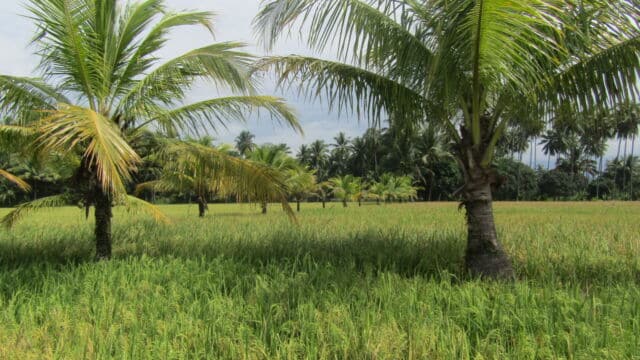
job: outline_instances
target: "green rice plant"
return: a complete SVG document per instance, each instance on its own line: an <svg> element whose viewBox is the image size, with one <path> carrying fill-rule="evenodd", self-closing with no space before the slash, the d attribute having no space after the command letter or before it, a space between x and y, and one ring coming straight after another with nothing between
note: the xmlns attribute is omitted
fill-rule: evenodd
<svg viewBox="0 0 640 360"><path fill-rule="evenodd" d="M42 212L0 235L0 359L157 359L213 358L218 359L503 359L636 359L640 345L640 230L638 203L599 203L495 203L499 230L519 278L516 283L482 282L466 278L461 258L465 248L465 223L455 203L414 203L342 208L341 203L309 204L299 213L299 225L292 224L279 210L261 216L259 207L246 205L210 205L210 216L199 220L196 207L185 205L160 206L173 223L164 226L120 208L114 224L114 254L111 262L93 262L92 224L79 209L67 208Z"/></svg>

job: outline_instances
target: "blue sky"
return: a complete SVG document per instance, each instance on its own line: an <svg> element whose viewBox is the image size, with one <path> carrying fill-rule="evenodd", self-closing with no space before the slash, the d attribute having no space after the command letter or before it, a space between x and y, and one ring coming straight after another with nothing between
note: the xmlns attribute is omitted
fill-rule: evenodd
<svg viewBox="0 0 640 360"><path fill-rule="evenodd" d="M263 84L261 93L283 96L295 110L305 131L304 137L288 129L274 124L266 117L262 119L251 118L246 124L233 123L212 136L223 142L232 142L240 131L248 130L255 134L257 143L287 143L294 151L300 145L320 138L332 144L332 139L339 131L343 131L350 137L362 135L367 126L366 119L360 121L353 116L334 114L321 104L309 102L292 94L278 92L272 82L267 80ZM173 33L162 55L168 58L215 41L240 41L248 44L247 51L257 55L265 55L264 49L258 45L250 23L258 11L260 0L167 0L168 7L177 10L192 9L213 11L218 14L215 23L215 40L204 29L197 27L181 29ZM0 5L0 73L24 76L32 75L37 59L27 46L35 30L29 20L23 16L27 13L23 8L21 0L1 0ZM279 42L270 54L279 55L297 54L318 56L331 58L331 54L316 54L305 48L297 37ZM190 100L200 100L213 97L219 93L212 85L200 84L191 91ZM611 141L607 157L614 157L617 147L617 141ZM538 147L537 154L538 164L546 165L546 158ZM523 162L528 163L529 153L523 156Z"/></svg>

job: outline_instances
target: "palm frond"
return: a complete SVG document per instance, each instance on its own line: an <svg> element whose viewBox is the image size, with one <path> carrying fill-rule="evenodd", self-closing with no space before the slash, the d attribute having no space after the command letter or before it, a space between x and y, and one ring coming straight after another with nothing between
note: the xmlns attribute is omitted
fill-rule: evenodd
<svg viewBox="0 0 640 360"><path fill-rule="evenodd" d="M156 206L143 200L133 196L125 196L123 200L123 204L127 211L133 213L137 213L141 212L150 215L157 223L170 224L171 220Z"/></svg>
<svg viewBox="0 0 640 360"><path fill-rule="evenodd" d="M116 113L128 114L146 119L157 112L157 103L171 105L183 99L186 93L196 80L210 80L215 84L224 86L234 91L250 91L254 89L254 85L248 75L249 63L253 59L251 55L238 50L245 45L237 42L223 42L196 49L168 61L164 63L140 79L133 82L131 87L123 95Z"/></svg>
<svg viewBox="0 0 640 360"><path fill-rule="evenodd" d="M5 115L13 117L19 123L26 124L38 119L43 116L41 111L55 109L57 102L68 102L68 100L55 89L38 79L4 75L0 75L0 115Z"/></svg>
<svg viewBox="0 0 640 360"><path fill-rule="evenodd" d="M232 96L207 100L164 112L156 118L157 123L167 132L171 134L188 131L195 133L199 131L216 130L220 124L225 128L229 120L244 121L251 112L255 110L258 114L262 111L267 112L273 121L286 124L298 132L303 132L292 109L285 103L283 99L271 96Z"/></svg>
<svg viewBox="0 0 640 360"><path fill-rule="evenodd" d="M414 120L418 119L423 120L429 112L431 103L421 96L419 91L410 88L381 74L354 66L336 62L309 57L293 56L286 57L271 57L263 59L257 63L256 68L265 71L275 71L279 77L278 85L287 88L297 84L300 91L310 98L319 98L327 101L329 107L342 112L355 112L359 117L366 116L375 125L392 113L395 120L400 121L407 119Z"/></svg>
<svg viewBox="0 0 640 360"><path fill-rule="evenodd" d="M43 120L39 128L42 134L37 141L44 149L56 152L65 153L79 145L83 145L84 156L89 159L89 165L96 167L97 177L104 191L116 194L126 193L124 183L131 180L131 174L136 168L137 164L141 162L140 158L123 137L116 125L108 119L90 109L71 105L61 104L58 110L52 111L48 117Z"/></svg>
<svg viewBox="0 0 640 360"><path fill-rule="evenodd" d="M9 228L13 226L26 215L33 212L48 208L66 206L71 204L68 197L64 195L58 195L56 196L46 197L22 204L18 206L4 217L1 221L3 225Z"/></svg>
<svg viewBox="0 0 640 360"><path fill-rule="evenodd" d="M30 185L18 177L2 169L0 169L0 177L4 177L7 180L13 183L17 186L24 191L30 191L31 188Z"/></svg>
<svg viewBox="0 0 640 360"><path fill-rule="evenodd" d="M393 54L397 62L405 63L404 59L413 59L420 58L424 64L432 57L431 50L421 39L425 34L423 29L418 24L411 22L409 17L402 15L401 5L391 1L330 0L272 0L264 5L254 21L255 30L268 48L272 48L275 43L297 19L309 25L306 37L307 44L317 50L321 51L337 43L342 44L338 49L340 59L351 59L362 66L383 65L389 54Z"/></svg>

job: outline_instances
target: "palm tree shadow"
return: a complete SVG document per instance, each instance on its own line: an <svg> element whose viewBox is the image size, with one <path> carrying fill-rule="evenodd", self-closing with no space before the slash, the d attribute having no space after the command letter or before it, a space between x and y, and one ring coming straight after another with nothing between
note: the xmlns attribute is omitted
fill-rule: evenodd
<svg viewBox="0 0 640 360"><path fill-rule="evenodd" d="M276 268L291 272L311 273L319 267L328 267L337 276L344 274L378 275L384 273L394 273L406 278L418 277L456 282L468 280L464 269L464 240L456 236L443 234L422 239L402 234L385 234L374 232L363 232L322 240L303 234L292 238L291 233L276 233L268 237L243 241L228 241L224 239L213 238L208 241L172 241L165 237L151 237L147 234L124 244L116 238L113 261L127 261L142 257L213 261L222 259L239 265L257 275ZM514 263L520 280L537 283L574 284L585 287L596 285L605 286L616 284L640 284L640 270L632 266L622 266L612 261L564 261L542 260L533 258ZM69 242L52 240L48 242L25 244L16 241L0 243L0 272L40 269L51 271L65 272L94 261L94 244L90 240Z"/></svg>

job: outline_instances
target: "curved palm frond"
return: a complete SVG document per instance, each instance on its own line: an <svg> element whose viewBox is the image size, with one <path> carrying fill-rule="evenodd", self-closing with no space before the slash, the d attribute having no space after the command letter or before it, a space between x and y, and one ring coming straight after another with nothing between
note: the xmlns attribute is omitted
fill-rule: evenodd
<svg viewBox="0 0 640 360"><path fill-rule="evenodd" d="M134 80L130 89L123 95L116 113L132 113L145 118L152 116L158 102L167 105L173 104L183 99L187 91L196 80L206 79L235 91L245 92L254 90L254 84L248 76L249 63L254 58L247 53L238 51L244 44L236 42L225 42L210 45L187 52L162 64L139 80Z"/></svg>
<svg viewBox="0 0 640 360"><path fill-rule="evenodd" d="M2 169L0 169L0 176L13 183L17 186L24 191L28 191L31 189L30 185L23 180L16 176Z"/></svg>
<svg viewBox="0 0 640 360"><path fill-rule="evenodd" d="M33 212L45 209L45 208L60 207L71 205L70 199L64 195L58 195L56 196L46 197L19 205L2 219L1 221L3 225L9 228L13 226L26 215Z"/></svg>
<svg viewBox="0 0 640 360"><path fill-rule="evenodd" d="M149 215L158 223L170 224L171 222L169 218L156 206L143 200L133 196L125 196L122 202L126 209L130 212L137 213L141 212L145 213Z"/></svg>
<svg viewBox="0 0 640 360"><path fill-rule="evenodd" d="M275 71L279 77L278 85L285 88L298 84L299 91L303 92L308 98L318 98L326 100L330 108L334 108L341 112L355 112L359 117L366 116L374 124L378 124L390 113L396 114L393 119L403 119L420 120L425 119L431 104L415 90L408 87L381 74L354 66L337 62L308 57L294 56L285 57L271 57L263 59L256 64L256 68L262 71Z"/></svg>
<svg viewBox="0 0 640 360"><path fill-rule="evenodd" d="M160 155L165 161L165 166L159 180L138 185L137 191L154 188L159 191L191 191L203 197L213 193L220 196L234 196L240 201L256 199L281 202L288 215L293 217L293 212L287 201L287 187L284 179L280 172L256 162L235 157L220 149L191 142L179 142L173 141L166 144Z"/></svg>
<svg viewBox="0 0 640 360"><path fill-rule="evenodd" d="M32 122L43 116L40 110L55 109L57 102L68 102L68 100L55 89L38 79L4 75L0 75L0 115L8 115L13 117L18 123L25 124Z"/></svg>
<svg viewBox="0 0 640 360"><path fill-rule="evenodd" d="M226 128L227 122L231 120L244 121L252 111L264 111L268 113L271 119L289 126L301 134L302 130L292 109L285 103L283 99L271 96L259 96L235 96L218 98L195 103L161 113L154 120L168 133L175 133L189 131L196 133L200 130L215 130L219 124Z"/></svg>
<svg viewBox="0 0 640 360"><path fill-rule="evenodd" d="M43 120L39 128L42 135L38 138L37 143L41 144L42 148L56 152L65 153L79 145L83 145L84 154L89 160L89 165L96 167L97 177L104 191L115 194L126 194L124 183L131 180L131 173L136 169L136 165L141 162L140 158L123 137L116 125L108 119L90 109L71 105L61 104L58 110L51 111L49 116Z"/></svg>
<svg viewBox="0 0 640 360"><path fill-rule="evenodd" d="M423 63L432 57L431 50L420 38L426 35L420 24L412 22L410 17L402 16L401 5L390 1L334 0L304 0L282 1L275 0L265 4L254 20L255 31L261 35L261 39L268 48L272 48L275 43L296 20L300 19L310 25L306 38L307 44L317 50L321 51L337 42L343 45L338 48L339 57L344 60L350 59L363 66L383 66L389 55L393 54L396 62L405 63L405 59L420 59Z"/></svg>
<svg viewBox="0 0 640 360"><path fill-rule="evenodd" d="M613 46L600 50L596 53L588 55L571 65L567 67L552 78L549 85L545 87L546 97L556 108L563 104L574 103L577 109L602 108L610 108L614 104L620 103L638 97L638 83L640 79L640 33L630 38L622 39Z"/></svg>

